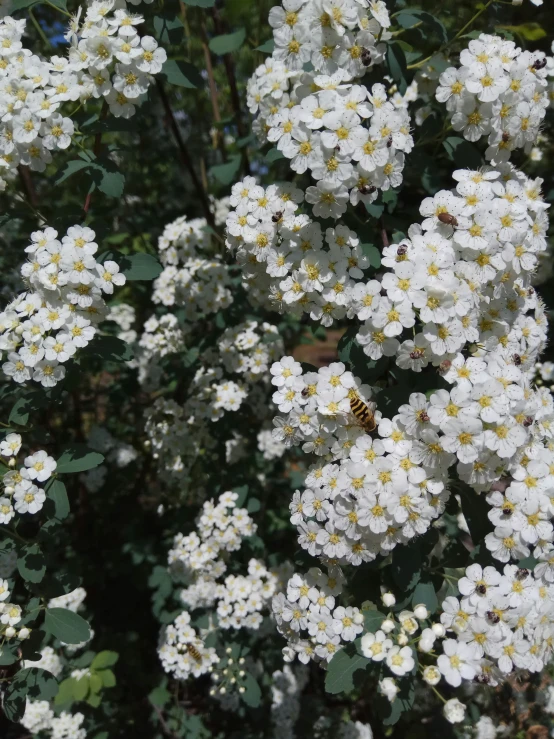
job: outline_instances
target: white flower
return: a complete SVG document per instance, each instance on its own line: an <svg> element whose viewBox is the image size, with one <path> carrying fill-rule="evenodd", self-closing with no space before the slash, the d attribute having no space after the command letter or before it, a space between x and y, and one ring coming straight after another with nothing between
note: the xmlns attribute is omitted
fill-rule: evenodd
<svg viewBox="0 0 554 739"><path fill-rule="evenodd" d="M456 698L452 698L445 703L443 709L444 715L448 722L453 724L462 722L465 717L466 706L457 699Z"/></svg>

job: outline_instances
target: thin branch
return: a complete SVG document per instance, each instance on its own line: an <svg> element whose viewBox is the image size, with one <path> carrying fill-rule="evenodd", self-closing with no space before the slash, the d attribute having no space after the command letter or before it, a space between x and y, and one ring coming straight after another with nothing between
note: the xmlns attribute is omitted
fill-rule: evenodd
<svg viewBox="0 0 554 739"><path fill-rule="evenodd" d="M25 194L28 201L34 210L38 207L38 199L30 171L28 167L19 164L18 168L18 172L20 176Z"/></svg>
<svg viewBox="0 0 554 739"><path fill-rule="evenodd" d="M236 120L237 129L240 139L247 135L242 116L242 108L236 80L235 69L233 59L231 54L228 53L223 55L223 59L229 86L231 101ZM214 27L217 35L224 34L226 30L223 25L220 18L218 9L214 7L211 11L214 23ZM245 173L250 175L250 165L245 146L242 151L242 156Z"/></svg>
<svg viewBox="0 0 554 739"><path fill-rule="evenodd" d="M160 723L162 730L164 734L172 739L177 739L177 735L169 728L166 722L160 709L155 705L150 703L156 714Z"/></svg>
<svg viewBox="0 0 554 739"><path fill-rule="evenodd" d="M388 247L390 243L384 221L384 216L382 215L379 219L381 236L383 247L384 248Z"/></svg>
<svg viewBox="0 0 554 739"><path fill-rule="evenodd" d="M203 187L201 182L194 168L189 152L183 139L168 98L162 82L158 76L156 82L157 87L167 118L169 124L173 133L180 155L181 161L189 173L194 186L200 197L205 218L212 229L215 225L213 215L211 211L209 199L206 191Z"/></svg>

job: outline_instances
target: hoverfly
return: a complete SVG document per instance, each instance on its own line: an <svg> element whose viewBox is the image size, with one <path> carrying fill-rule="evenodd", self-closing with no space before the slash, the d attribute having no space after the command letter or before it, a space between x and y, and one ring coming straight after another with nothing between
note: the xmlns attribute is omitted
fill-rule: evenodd
<svg viewBox="0 0 554 739"><path fill-rule="evenodd" d="M361 185L359 188L359 192L363 195L371 194L376 191L376 187L372 185L364 184L366 185Z"/></svg>
<svg viewBox="0 0 554 739"><path fill-rule="evenodd" d="M277 223L281 220L283 216L283 212L281 211L277 211L272 217L272 221L273 223Z"/></svg>
<svg viewBox="0 0 554 739"><path fill-rule="evenodd" d="M193 658L196 662L201 662L202 660L202 656L198 648L191 643L186 643L185 646L187 651Z"/></svg>
<svg viewBox="0 0 554 739"><path fill-rule="evenodd" d="M350 398L350 407L357 424L369 434L376 430L377 424L374 415L376 404L373 402L366 403L356 395Z"/></svg>

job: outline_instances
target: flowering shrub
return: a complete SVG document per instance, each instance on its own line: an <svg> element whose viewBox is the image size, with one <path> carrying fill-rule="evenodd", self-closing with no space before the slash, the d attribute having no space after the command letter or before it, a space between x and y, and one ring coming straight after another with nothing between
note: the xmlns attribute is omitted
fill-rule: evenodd
<svg viewBox="0 0 554 739"><path fill-rule="evenodd" d="M283 0L279 3L208 0L86 0L6 0L0 9L0 188L1 210L0 419L0 734L7 739L106 739L112 736L391 739L548 736L554 731L552 669L554 622L554 361L547 334L554 286L548 212L554 191L552 126L554 51L548 40L549 9L538 0L410 4L403 0Z"/></svg>

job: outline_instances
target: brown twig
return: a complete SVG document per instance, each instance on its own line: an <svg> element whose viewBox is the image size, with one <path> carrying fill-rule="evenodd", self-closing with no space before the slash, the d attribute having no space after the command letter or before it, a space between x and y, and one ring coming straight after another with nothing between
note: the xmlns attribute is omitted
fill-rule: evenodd
<svg viewBox="0 0 554 739"><path fill-rule="evenodd" d="M209 48L205 22L202 17L200 24L201 37L208 78L211 102L214 121L218 125L221 121L221 116L218 97L217 87L214 75L210 49ZM227 155L225 147L223 131L216 125L215 140L215 144L222 154L223 161L227 161Z"/></svg>
<svg viewBox="0 0 554 739"><path fill-rule="evenodd" d="M38 199L30 171L28 167L19 164L18 168L18 172L20 176L25 194L30 205L35 209L38 207Z"/></svg>
<svg viewBox="0 0 554 739"><path fill-rule="evenodd" d="M246 135L246 131L243 120L242 115L241 103L237 85L233 59L231 54L228 53L223 55L223 59L229 86L231 102L235 115L238 134L242 138ZM214 7L211 12L213 18L215 31L217 35L225 34L226 30L220 18L218 9ZM243 164L246 174L250 174L250 166L246 148L243 148L242 153Z"/></svg>
<svg viewBox="0 0 554 739"><path fill-rule="evenodd" d="M167 120L172 131L180 154L181 161L189 173L194 186L200 197L202 204L204 215L209 225L213 228L215 224L208 196L194 168L189 152L183 139L168 98L162 82L159 77L156 80L157 88L166 114Z"/></svg>
<svg viewBox="0 0 554 739"><path fill-rule="evenodd" d="M164 734L172 739L177 739L177 735L169 728L163 716L162 711L158 707L151 703L150 703L156 714L160 723L162 730Z"/></svg>
<svg viewBox="0 0 554 739"><path fill-rule="evenodd" d="M381 236L383 247L384 248L388 247L390 243L389 240L384 221L384 217L382 216L381 216L379 221L380 225Z"/></svg>

